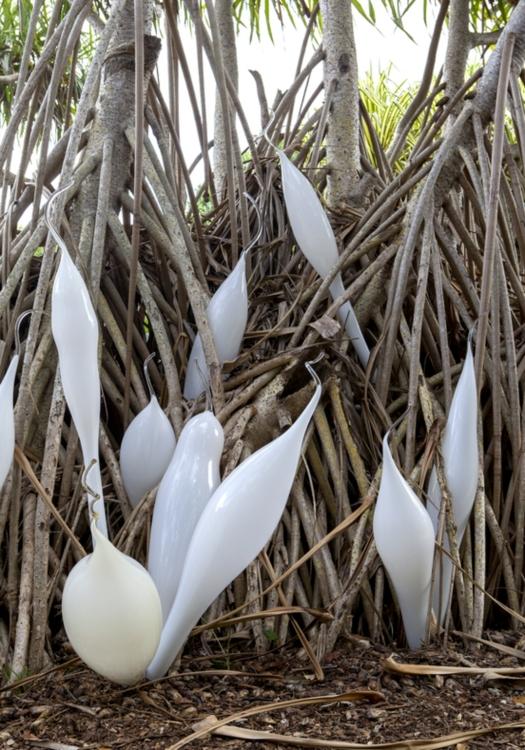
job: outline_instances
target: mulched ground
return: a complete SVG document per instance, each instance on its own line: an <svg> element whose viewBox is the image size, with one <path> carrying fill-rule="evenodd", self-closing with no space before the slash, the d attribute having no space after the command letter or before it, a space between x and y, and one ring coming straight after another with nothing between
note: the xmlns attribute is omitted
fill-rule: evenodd
<svg viewBox="0 0 525 750"><path fill-rule="evenodd" d="M181 673L155 684L141 685L126 690L110 684L77 663L34 678L12 691L0 693L0 749L93 750L124 748L135 750L164 750L191 733L195 724L213 714L220 719L239 711L277 701L367 689L383 693L382 702L339 702L260 713L234 725L281 734L321 738L327 742L343 740L368 744L399 740L431 738L457 731L525 720L525 682L487 681L481 676L404 676L388 673L383 663L393 649L372 647L364 640L345 641L324 661L325 681L316 682L307 663L298 662L296 653L267 655L257 658L239 655L230 656L227 665L221 658L195 655L182 660ZM522 667L525 662L491 647L470 648L457 639L449 642L447 652L431 648L417 654L397 649L395 659L401 662L467 666ZM468 742L449 746L458 750L525 749L525 730L499 731ZM189 748L232 750L273 750L290 746L210 736L191 743ZM499 644L516 646L519 634L493 634L489 637Z"/></svg>

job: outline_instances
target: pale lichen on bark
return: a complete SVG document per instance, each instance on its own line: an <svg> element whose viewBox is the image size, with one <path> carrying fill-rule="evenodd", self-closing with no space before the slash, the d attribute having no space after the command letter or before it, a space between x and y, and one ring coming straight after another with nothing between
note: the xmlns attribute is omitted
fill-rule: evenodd
<svg viewBox="0 0 525 750"><path fill-rule="evenodd" d="M236 39L231 0L216 0L215 9L220 41L222 60L223 65L236 91L238 90L238 69ZM218 195L222 195L227 183L227 170L228 151L232 146L227 140L220 94L217 91L215 105L214 140L213 159L215 183Z"/></svg>
<svg viewBox="0 0 525 750"><path fill-rule="evenodd" d="M357 184L360 160L359 153L359 103L357 62L353 28L351 3L346 0L321 0L321 9L323 24L323 42L325 54L324 74L325 96L330 98L330 106L326 144L328 168L328 201L332 207L348 201Z"/></svg>

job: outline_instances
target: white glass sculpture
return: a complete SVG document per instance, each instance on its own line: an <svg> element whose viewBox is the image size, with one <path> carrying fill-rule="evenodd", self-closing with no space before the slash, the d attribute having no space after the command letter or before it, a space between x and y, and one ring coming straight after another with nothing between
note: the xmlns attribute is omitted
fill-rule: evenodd
<svg viewBox="0 0 525 750"><path fill-rule="evenodd" d="M132 684L142 678L146 668L158 646L162 625L161 603L155 585L146 570L136 561L120 552L102 535L93 521L92 532L96 545L93 553L85 557L76 564L67 578L63 593L62 604L63 621L69 641L80 658L93 670L110 680L123 685Z"/></svg>
<svg viewBox="0 0 525 750"><path fill-rule="evenodd" d="M58 351L60 375L66 401L80 440L84 464L88 466L96 460L92 475L92 485L99 498L95 509L98 529L107 537L107 528L99 463L100 383L98 364L98 323L88 290L65 245L50 217L51 206L58 196L70 187L68 186L56 192L48 202L46 210L46 221L50 231L61 251L60 261L53 285L51 300L51 325L53 337Z"/></svg>
<svg viewBox="0 0 525 750"><path fill-rule="evenodd" d="M383 440L383 464L381 482L373 519L373 533L378 552L395 591L400 608L408 644L411 649L418 649L425 639L430 597L434 551L434 532L432 523L425 508L401 474L393 460L389 446L387 433Z"/></svg>
<svg viewBox="0 0 525 750"><path fill-rule="evenodd" d="M477 433L478 407L474 362L469 338L466 357L459 380L456 387L448 415L442 443L442 452L445 476L448 489L450 493L454 518L457 528L456 540L459 548L474 504L478 481L479 462ZM433 605L435 614L443 625L448 607L453 570L453 563L447 554L438 555L433 593ZM441 494L435 468L429 481L427 508L437 536L438 531L441 500ZM450 547L446 525L443 534L443 547L449 553Z"/></svg>
<svg viewBox="0 0 525 750"><path fill-rule="evenodd" d="M1 431L0 448L0 491L1 491L12 464L14 455L15 441L14 407L13 403L14 393L14 385L20 354L20 340L19 336L20 326L23 319L29 315L32 311L26 311L20 315L16 322L15 335L16 351L0 384L0 427Z"/></svg>
<svg viewBox="0 0 525 750"><path fill-rule="evenodd" d="M147 368L149 361L155 354L151 354L144 363L144 372L148 387L150 398L150 402L130 423L122 439L120 454L120 465L123 483L132 507L136 506L144 495L159 484L172 458L175 449L176 439L171 423L161 408L154 392Z"/></svg>
<svg viewBox="0 0 525 750"><path fill-rule="evenodd" d="M0 450L0 491L6 479L12 464L14 454L15 440L15 435L13 401L14 385L19 359L19 355L15 354L11 361L9 366L0 385L0 426L1 431Z"/></svg>
<svg viewBox="0 0 525 750"><path fill-rule="evenodd" d="M158 678L166 672L186 640L192 628L209 606L227 585L258 555L270 538L279 522L292 486L301 452L304 435L321 395L321 385L316 375L317 386L314 395L293 425L282 435L250 456L221 483L206 506L195 529L189 548L176 597L164 626L158 650L147 671L148 678Z"/></svg>
<svg viewBox="0 0 525 750"><path fill-rule="evenodd" d="M161 601L164 621L168 616L176 594L190 542L196 525L208 501L220 482L220 461L224 440L223 427L209 410L189 420L182 431L170 464L160 484L155 501L151 530L148 560L148 569L157 587Z"/></svg>
<svg viewBox="0 0 525 750"><path fill-rule="evenodd" d="M319 275L324 279L339 259L335 236L321 203L310 181L297 169L283 152L275 147L280 159L284 197L289 220L298 246ZM351 304L347 302L338 309L338 316L350 338L363 367L367 365L370 353ZM330 285L331 296L335 299L345 292L340 272Z"/></svg>
<svg viewBox="0 0 525 750"><path fill-rule="evenodd" d="M246 326L248 314L248 298L246 278L246 251L243 251L234 269L220 286L211 299L207 309L207 315L218 358L221 365L225 362L233 360L238 356ZM197 334L189 357L184 387L184 398L189 399L196 399L205 391L208 386L209 377L201 337Z"/></svg>

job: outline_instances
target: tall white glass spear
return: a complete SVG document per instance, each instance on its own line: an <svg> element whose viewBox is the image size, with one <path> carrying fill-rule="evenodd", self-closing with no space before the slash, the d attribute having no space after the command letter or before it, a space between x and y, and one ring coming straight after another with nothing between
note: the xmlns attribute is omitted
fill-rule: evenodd
<svg viewBox="0 0 525 750"><path fill-rule="evenodd" d="M51 325L53 337L58 351L60 375L66 401L79 437L84 463L87 466L96 461L92 474L92 487L98 498L95 509L97 529L107 537L107 527L99 462L100 382L98 363L98 344L99 332L98 323L86 284L71 258L65 244L51 218L51 209L58 197L69 189L69 185L57 191L49 200L45 212L46 222L51 234L61 251L60 263L54 280L51 298Z"/></svg>
<svg viewBox="0 0 525 750"><path fill-rule="evenodd" d="M15 354L11 360L5 375L0 384L0 490L1 490L11 467L13 459L15 444L15 433L13 399L14 385L20 354L20 341L19 334L20 326L23 320L32 311L26 311L20 315L16 323L15 334Z"/></svg>
<svg viewBox="0 0 525 750"><path fill-rule="evenodd" d="M144 495L159 484L172 458L175 449L176 439L171 423L161 408L154 392L148 370L148 364L155 355L151 353L144 362L144 373L150 396L150 402L130 423L122 439L120 454L120 465L123 483L131 504L134 508Z"/></svg>
<svg viewBox="0 0 525 750"><path fill-rule="evenodd" d="M220 461L224 440L224 433L221 425L211 411L207 410L189 419L181 432L173 457L157 491L152 519L148 557L148 570L156 585L161 599L164 621L168 617L177 591L188 550L195 527L210 498L220 483Z"/></svg>
<svg viewBox="0 0 525 750"><path fill-rule="evenodd" d="M477 391L473 356L471 346L472 330L468 338L466 358L454 393L446 423L442 445L442 452L446 484L450 492L453 515L456 526L456 541L459 549L473 507L478 483L479 458L477 432L478 412ZM438 559L433 594L433 605L436 616L443 625L448 609L453 572L453 564L448 554L441 554ZM435 468L429 481L427 508L437 536L439 531L442 496ZM446 552L451 551L446 527L443 534L443 546Z"/></svg>
<svg viewBox="0 0 525 750"><path fill-rule="evenodd" d="M276 152L280 160L284 198L289 220L297 243L302 252L320 276L324 279L336 264L339 258L335 236L325 211L310 181L295 167L282 150L272 143L265 129L264 137ZM338 316L345 328L363 367L366 368L370 352L350 302L346 302L338 309ZM345 291L340 271L329 286L331 295L335 299L343 295Z"/></svg>
<svg viewBox="0 0 525 750"><path fill-rule="evenodd" d="M388 443L388 432L383 439L383 463L381 481L373 519L373 533L378 552L395 591L401 612L408 644L411 649L418 649L424 641L429 610L434 550L434 531L428 512L403 477L394 462Z"/></svg>
<svg viewBox="0 0 525 750"><path fill-rule="evenodd" d="M291 489L301 452L305 432L321 396L321 383L310 364L306 364L316 383L315 392L301 414L286 432L250 456L223 481L213 494L203 511L193 533L176 596L164 626L158 650L147 671L148 679L155 679L165 674L186 640L192 628L208 607L228 584L255 558L268 542L280 519Z"/></svg>
<svg viewBox="0 0 525 750"><path fill-rule="evenodd" d="M262 233L262 226L260 214L252 197L245 193L255 209L258 220L258 230L256 235L241 255L234 269L219 287L211 299L207 309L207 315L217 354L220 364L233 360L238 356L246 326L248 314L248 298L246 276L246 256L259 240ZM209 383L209 376L200 334L197 334L189 358L184 387L184 398L189 399L196 399L205 391Z"/></svg>

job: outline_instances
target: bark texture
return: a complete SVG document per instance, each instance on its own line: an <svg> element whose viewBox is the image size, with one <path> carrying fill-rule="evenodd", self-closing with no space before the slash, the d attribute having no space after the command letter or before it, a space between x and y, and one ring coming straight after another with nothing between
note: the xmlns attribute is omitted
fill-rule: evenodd
<svg viewBox="0 0 525 750"><path fill-rule="evenodd" d="M234 26L231 0L216 0L215 10L220 42L223 66L237 92L238 90L238 67L235 32ZM224 116L219 92L217 92L215 106L214 139L213 161L216 190L219 197L223 194L227 181L227 154L232 145L227 142L227 137L224 125ZM230 126L234 127L233 120Z"/></svg>
<svg viewBox="0 0 525 750"><path fill-rule="evenodd" d="M321 0L321 7L323 26L323 41L325 52L324 74L325 96L330 98L326 144L328 167L328 201L332 207L347 202L356 186L359 168L359 103L357 62L353 29L351 3L346 0Z"/></svg>
<svg viewBox="0 0 525 750"><path fill-rule="evenodd" d="M470 49L469 18L469 12L470 0L451 0L449 12L449 29L445 63L446 94L450 97L454 96L464 83L466 66Z"/></svg>

